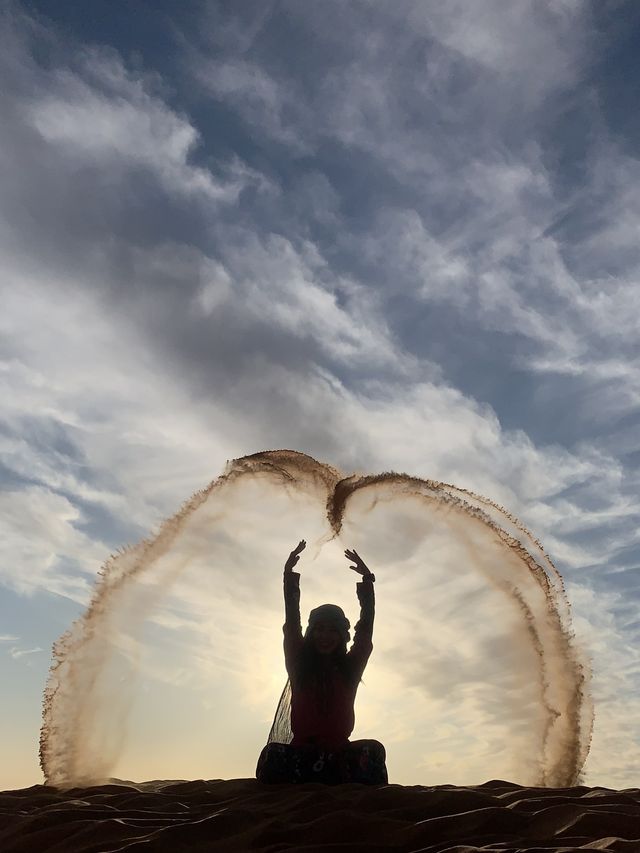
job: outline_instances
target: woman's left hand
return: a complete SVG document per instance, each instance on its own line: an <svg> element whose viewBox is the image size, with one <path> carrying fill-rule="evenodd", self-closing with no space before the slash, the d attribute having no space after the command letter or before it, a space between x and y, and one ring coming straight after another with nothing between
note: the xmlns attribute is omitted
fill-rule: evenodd
<svg viewBox="0 0 640 853"><path fill-rule="evenodd" d="M362 559L355 550L350 549L346 549L344 553L348 560L352 561L356 565L352 565L348 568L357 572L365 578L370 578L372 581L376 579Z"/></svg>

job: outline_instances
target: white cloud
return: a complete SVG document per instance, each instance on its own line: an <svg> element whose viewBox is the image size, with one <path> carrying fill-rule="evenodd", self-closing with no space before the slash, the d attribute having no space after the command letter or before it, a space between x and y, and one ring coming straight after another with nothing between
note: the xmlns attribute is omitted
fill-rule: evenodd
<svg viewBox="0 0 640 853"><path fill-rule="evenodd" d="M78 509L66 498L39 487L30 487L17 491L4 491L0 496L2 511L2 546L0 550L0 581L24 595L43 589L86 604L91 583L86 578L70 573L61 566L62 561L73 561L91 580L97 570L105 548L77 530L75 525L79 519Z"/></svg>
<svg viewBox="0 0 640 853"><path fill-rule="evenodd" d="M16 647L10 649L9 653L12 658L18 660L24 657L45 651L40 647L28 648L24 649L20 649Z"/></svg>
<svg viewBox="0 0 640 853"><path fill-rule="evenodd" d="M240 164L234 164L225 179L219 181L206 169L189 162L199 142L199 134L187 118L176 114L163 101L147 92L143 82L128 75L120 60L95 50L86 52L83 72L91 82L70 71L60 71L50 79L48 93L39 92L26 108L27 117L45 141L58 147L68 156L86 158L112 170L138 164L152 169L171 190L190 193L201 193L213 200L235 199L245 182Z"/></svg>
<svg viewBox="0 0 640 853"><path fill-rule="evenodd" d="M590 28L588 11L583 0L565 0L559 3L555 2L529 0L506 6L498 0L486 0L481 4L469 4L461 0L447 0L437 4L411 3L409 17L411 24L438 39L441 43L483 66L490 68L503 78L509 78L530 94L540 96L548 91L576 82L585 60L586 37Z"/></svg>
<svg viewBox="0 0 640 853"><path fill-rule="evenodd" d="M217 99L227 103L243 117L251 126L288 145L300 155L311 149L299 129L299 118L305 114L304 102L292 86L277 82L262 68L243 59L217 60L200 56L192 65L193 73L202 86ZM285 112L290 114L289 121L285 117Z"/></svg>
<svg viewBox="0 0 640 853"><path fill-rule="evenodd" d="M231 256L237 281L236 298L242 301L242 313L255 322L266 321L281 330L303 340L310 339L333 360L356 367L367 365L370 370L387 369L403 372L412 368L411 361L398 350L381 315L360 283L334 274L313 243L304 242L297 251L289 240L273 235L264 244L247 234ZM338 303L338 293L346 300L346 307Z"/></svg>

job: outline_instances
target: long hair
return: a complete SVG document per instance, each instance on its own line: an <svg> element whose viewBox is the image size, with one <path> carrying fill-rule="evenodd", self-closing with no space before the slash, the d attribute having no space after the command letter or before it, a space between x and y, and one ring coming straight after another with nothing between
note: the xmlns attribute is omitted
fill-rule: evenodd
<svg viewBox="0 0 640 853"><path fill-rule="evenodd" d="M303 645L296 672L292 674L292 679L288 679L279 700L268 737L268 743L290 744L293 738L291 727L291 703L293 690L304 689L311 689L315 691L320 709L327 713L332 693L333 684L332 674L337 671L347 683L354 685L355 679L347 655L347 645L351 636L345 632L337 649L329 655L320 655L315 648L311 630L313 620L312 618L303 638Z"/></svg>
<svg viewBox="0 0 640 853"><path fill-rule="evenodd" d="M333 604L324 604L311 611L307 628L304 635L301 653L296 670L287 681L280 696L267 741L267 743L291 743L293 736L291 729L291 700L293 691L310 689L314 690L320 709L328 713L333 688L333 676L336 672L349 684L355 685L355 679L347 653L347 645L351 638L349 632L349 621L340 607ZM312 628L322 617L336 623L341 635L340 644L330 655L322 655L317 651L313 641Z"/></svg>
<svg viewBox="0 0 640 853"><path fill-rule="evenodd" d="M340 643L336 649L328 655L321 654L317 651L311 631L307 630L305 634L297 668L293 676L293 687L304 689L315 683L324 681L336 669L344 679L348 681L351 673L348 665L346 640L341 639Z"/></svg>

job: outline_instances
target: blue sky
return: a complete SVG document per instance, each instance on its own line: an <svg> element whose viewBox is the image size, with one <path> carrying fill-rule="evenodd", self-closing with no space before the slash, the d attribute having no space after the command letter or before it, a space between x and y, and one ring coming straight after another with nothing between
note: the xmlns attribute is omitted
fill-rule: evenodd
<svg viewBox="0 0 640 853"><path fill-rule="evenodd" d="M235 457L267 448L293 447L348 470L400 470L474 489L509 507L540 537L566 578L578 633L593 661L596 722L589 780L630 785L640 754L636 721L640 684L638 593L640 226L637 89L640 12L635 3L514 0L370 3L212 2L94 3L2 2L0 126L1 375L3 386L0 428L3 542L0 560L0 676L5 687L0 742L15 761L0 779L0 787L36 782L39 706L52 642L83 609L98 567L112 549L140 538Z"/></svg>

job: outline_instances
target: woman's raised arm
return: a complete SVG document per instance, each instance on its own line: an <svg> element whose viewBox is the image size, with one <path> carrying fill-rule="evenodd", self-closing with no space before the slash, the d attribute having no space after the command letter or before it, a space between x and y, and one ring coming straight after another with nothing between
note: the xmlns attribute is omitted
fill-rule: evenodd
<svg viewBox="0 0 640 853"><path fill-rule="evenodd" d="M299 584L300 574L292 570L299 561L299 556L306 546L305 540L301 540L288 557L284 567L283 585L284 589L285 617L285 623L283 627L285 662L290 678L295 667L295 660L302 643L302 630L300 616L300 591Z"/></svg>
<svg viewBox="0 0 640 853"><path fill-rule="evenodd" d="M353 645L349 653L350 657L356 661L356 667L360 677L373 648L372 639L375 610L374 575L359 556L356 551L347 549L344 555L354 563L350 568L362 576L362 581L357 584L357 592L360 605L360 618L355 628Z"/></svg>

